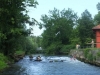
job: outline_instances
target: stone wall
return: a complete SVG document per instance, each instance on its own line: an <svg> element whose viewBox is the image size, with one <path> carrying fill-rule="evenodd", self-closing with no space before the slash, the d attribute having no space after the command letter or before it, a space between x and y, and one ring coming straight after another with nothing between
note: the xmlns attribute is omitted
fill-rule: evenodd
<svg viewBox="0 0 100 75"><path fill-rule="evenodd" d="M84 62L87 63L98 66L100 66L100 49L78 49L76 50L71 50L69 55L71 55L75 57L79 60Z"/></svg>

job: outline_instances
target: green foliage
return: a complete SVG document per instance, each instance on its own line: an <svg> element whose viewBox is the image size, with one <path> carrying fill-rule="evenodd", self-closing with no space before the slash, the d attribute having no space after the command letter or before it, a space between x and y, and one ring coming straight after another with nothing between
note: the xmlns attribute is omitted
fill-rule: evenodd
<svg viewBox="0 0 100 75"><path fill-rule="evenodd" d="M36 53L36 51L37 47L35 45L31 45L29 50L28 50L26 54L32 54Z"/></svg>
<svg viewBox="0 0 100 75"><path fill-rule="evenodd" d="M97 12L99 13L95 15L94 19L95 25L96 25L100 24L100 11Z"/></svg>
<svg viewBox="0 0 100 75"><path fill-rule="evenodd" d="M95 15L94 20L96 25L100 24L100 2L98 2L97 6L96 4L98 11L99 12Z"/></svg>
<svg viewBox="0 0 100 75"><path fill-rule="evenodd" d="M61 53L64 54L68 54L69 53L71 49L75 49L75 45L64 45L61 49Z"/></svg>
<svg viewBox="0 0 100 75"><path fill-rule="evenodd" d="M85 44L86 43L91 43L91 38L86 38Z"/></svg>
<svg viewBox="0 0 100 75"><path fill-rule="evenodd" d="M30 41L37 47L41 47L42 39L42 37L40 36L31 36L31 37Z"/></svg>
<svg viewBox="0 0 100 75"><path fill-rule="evenodd" d="M25 54L25 52L21 50L17 51L14 53L17 55L21 55Z"/></svg>
<svg viewBox="0 0 100 75"><path fill-rule="evenodd" d="M6 56L4 56L1 52L0 54L0 70L2 70L6 68L7 66L7 64L8 60Z"/></svg>
<svg viewBox="0 0 100 75"><path fill-rule="evenodd" d="M77 27L79 35L78 36L80 39L81 44L84 45L86 44L87 40L87 38L94 38L93 32L92 29L94 26L93 20L91 15L88 10L85 10L82 14L81 18L79 18L78 23L79 25Z"/></svg>
<svg viewBox="0 0 100 75"><path fill-rule="evenodd" d="M89 53L87 56L87 58L89 61L93 61L94 57L93 59L93 54Z"/></svg>
<svg viewBox="0 0 100 75"><path fill-rule="evenodd" d="M46 54L56 55L55 54L57 55L60 54L61 44L60 42L56 42L47 47L47 49L45 51Z"/></svg>
<svg viewBox="0 0 100 75"><path fill-rule="evenodd" d="M46 54L50 54L55 55L55 51L56 49L55 44L53 44L49 46L45 51Z"/></svg>
<svg viewBox="0 0 100 75"><path fill-rule="evenodd" d="M38 47L41 47L42 39L42 37L38 36L36 38L36 42L38 45Z"/></svg>
<svg viewBox="0 0 100 75"><path fill-rule="evenodd" d="M89 61L92 61L96 60L96 54L94 57L92 52L91 54L92 49L91 48L87 48L84 50L84 54L85 58ZM93 48L93 50L94 50L94 49Z"/></svg>
<svg viewBox="0 0 100 75"><path fill-rule="evenodd" d="M77 28L73 28L72 33L70 39L71 44L76 45L77 44L81 44L79 36L79 33Z"/></svg>
<svg viewBox="0 0 100 75"><path fill-rule="evenodd" d="M30 37L24 37L26 38L22 37L22 39L19 39L19 43L17 44L19 44L17 48L19 49L16 49L20 51L21 50L25 52L25 54L27 54L31 53L31 54L36 52L37 44L34 42L33 37L29 36Z"/></svg>
<svg viewBox="0 0 100 75"><path fill-rule="evenodd" d="M6 56L3 55L5 54L0 53L0 60L5 62L9 61L8 60Z"/></svg>
<svg viewBox="0 0 100 75"><path fill-rule="evenodd" d="M90 50L92 50L90 48L86 48L85 50L84 48L84 54L85 58L87 58Z"/></svg>
<svg viewBox="0 0 100 75"><path fill-rule="evenodd" d="M47 51L47 53L59 54L60 52L61 46L70 44L71 43L70 40L73 28L75 24L77 17L77 15L70 9L66 10L64 9L61 11L57 10L59 9L54 8L54 10L49 11L49 14L51 15L42 15L41 19L43 23L40 23L40 26L45 28L45 29L42 35L43 39L42 43L43 49L44 47ZM58 45L59 43L60 41L60 45Z"/></svg>
<svg viewBox="0 0 100 75"><path fill-rule="evenodd" d="M4 61L0 60L0 71L6 68L7 66L7 65Z"/></svg>
<svg viewBox="0 0 100 75"><path fill-rule="evenodd" d="M100 2L98 2L98 4L96 6L99 11L100 11Z"/></svg>
<svg viewBox="0 0 100 75"><path fill-rule="evenodd" d="M33 6L35 8L37 4L38 4L36 0L14 0L16 1L12 0L1 0L0 3L0 52L2 52L6 55L10 55L8 54L14 53L14 51L18 49L17 47L19 46L19 50L21 48L23 49L18 42L22 43L20 42L25 43L21 41L19 41L20 37L22 38L22 36L24 37L28 36L31 32L31 28L27 29L26 28L26 24L29 24L30 26L35 24L36 23L35 19L32 19L32 21L28 15L27 16L28 10L25 8L28 7Z"/></svg>
<svg viewBox="0 0 100 75"><path fill-rule="evenodd" d="M93 56L93 61L96 61L97 56L96 58L96 56L97 55Z"/></svg>
<svg viewBox="0 0 100 75"><path fill-rule="evenodd" d="M98 52L97 55L98 56L100 57L100 52Z"/></svg>

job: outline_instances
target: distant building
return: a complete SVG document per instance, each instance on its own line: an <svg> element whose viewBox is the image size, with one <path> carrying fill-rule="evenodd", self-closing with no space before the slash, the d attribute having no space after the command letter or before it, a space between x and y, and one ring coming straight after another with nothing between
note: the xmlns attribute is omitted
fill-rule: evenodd
<svg viewBox="0 0 100 75"><path fill-rule="evenodd" d="M95 43L97 48L100 48L100 24L92 28L96 35L96 43Z"/></svg>
<svg viewBox="0 0 100 75"><path fill-rule="evenodd" d="M38 47L37 50L42 50L42 47Z"/></svg>

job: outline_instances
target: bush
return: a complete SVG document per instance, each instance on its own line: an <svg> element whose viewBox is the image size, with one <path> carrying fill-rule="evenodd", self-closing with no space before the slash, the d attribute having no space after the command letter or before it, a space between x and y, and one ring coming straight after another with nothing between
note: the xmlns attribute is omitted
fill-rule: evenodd
<svg viewBox="0 0 100 75"><path fill-rule="evenodd" d="M90 48L86 48L85 50L84 48L84 55L86 59L88 56L88 54L91 49Z"/></svg>
<svg viewBox="0 0 100 75"><path fill-rule="evenodd" d="M56 42L54 43L53 43L49 46L46 48L45 53L47 54L56 55L60 54L60 50L62 46L60 42Z"/></svg>
<svg viewBox="0 0 100 75"><path fill-rule="evenodd" d="M8 60L6 56L4 56L1 52L0 55L0 71L6 68L7 66L7 64Z"/></svg>
<svg viewBox="0 0 100 75"><path fill-rule="evenodd" d="M61 49L61 53L68 54L69 54L70 50L75 48L75 46L73 45L64 45Z"/></svg>
<svg viewBox="0 0 100 75"><path fill-rule="evenodd" d="M98 52L97 55L98 56L100 57L100 52Z"/></svg>
<svg viewBox="0 0 100 75"><path fill-rule="evenodd" d="M25 51L19 50L14 52L16 53L14 54L18 55L22 55L25 54Z"/></svg>
<svg viewBox="0 0 100 75"><path fill-rule="evenodd" d="M53 44L49 46L45 51L46 54L50 54L55 55L55 50L56 48L54 44Z"/></svg>
<svg viewBox="0 0 100 75"><path fill-rule="evenodd" d="M8 60L6 56L4 56L1 52L0 54L0 60L3 61L7 62Z"/></svg>
<svg viewBox="0 0 100 75"><path fill-rule="evenodd" d="M0 61L0 71L6 68L7 67L7 63L1 60Z"/></svg>
<svg viewBox="0 0 100 75"><path fill-rule="evenodd" d="M93 55L89 53L87 56L87 58L89 61L93 61Z"/></svg>
<svg viewBox="0 0 100 75"><path fill-rule="evenodd" d="M59 42L55 42L57 43L54 43L47 47L45 51L46 54L58 55L65 54L69 54L70 50L75 48L75 45L64 45Z"/></svg>

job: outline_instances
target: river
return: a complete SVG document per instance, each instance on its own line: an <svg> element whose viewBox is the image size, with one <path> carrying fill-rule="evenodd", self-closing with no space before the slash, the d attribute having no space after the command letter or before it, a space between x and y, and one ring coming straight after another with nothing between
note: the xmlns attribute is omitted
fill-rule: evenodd
<svg viewBox="0 0 100 75"><path fill-rule="evenodd" d="M41 55L41 57L42 61L38 62L40 61L34 61L34 60L37 55L34 55L34 56L33 60L30 60L28 56L26 56L21 60L18 62L14 64L13 65L13 66L7 69L3 72L0 74L1 75L100 75L100 67L98 67L91 65L85 63L77 60L78 59L73 59L72 57L72 59L66 56L45 56Z"/></svg>

